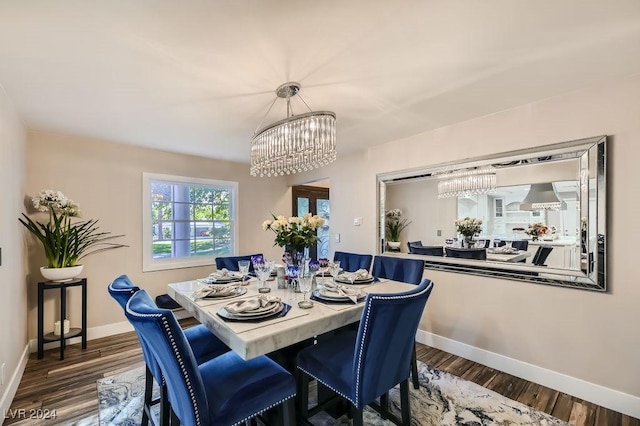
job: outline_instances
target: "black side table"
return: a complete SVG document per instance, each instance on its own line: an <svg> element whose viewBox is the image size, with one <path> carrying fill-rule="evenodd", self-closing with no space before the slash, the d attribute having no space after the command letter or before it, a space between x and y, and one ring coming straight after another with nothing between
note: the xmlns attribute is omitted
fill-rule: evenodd
<svg viewBox="0 0 640 426"><path fill-rule="evenodd" d="M38 360L43 358L44 343L56 341L60 341L60 360L64 360L64 351L66 344L66 339L78 336L82 337L82 349L86 349L87 315L86 307L87 301L87 282L86 278L78 278L65 282L59 282L47 281L38 283ZM61 334L58 336L52 332L44 335L44 290L60 289L60 322ZM66 317L66 293L68 288L77 286L81 286L82 290L82 317L81 328L71 328L68 333L64 334L64 320Z"/></svg>

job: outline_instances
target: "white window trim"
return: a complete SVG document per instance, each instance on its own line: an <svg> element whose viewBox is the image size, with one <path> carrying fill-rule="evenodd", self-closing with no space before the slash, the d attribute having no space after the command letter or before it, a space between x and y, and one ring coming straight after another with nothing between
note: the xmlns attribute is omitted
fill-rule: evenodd
<svg viewBox="0 0 640 426"><path fill-rule="evenodd" d="M142 216L143 272L147 272L174 269L204 266L214 266L214 261L216 256L201 256L190 258L175 258L158 260L153 258L153 254L151 248L153 241L152 231L151 204L150 196L151 186L150 184L152 180L157 180L182 184L198 184L215 186L218 185L228 186L233 188L233 195L230 204L231 215L233 224L233 255L237 252L238 225L237 214L238 182L208 179L150 173L143 172L142 179L143 196L142 197Z"/></svg>

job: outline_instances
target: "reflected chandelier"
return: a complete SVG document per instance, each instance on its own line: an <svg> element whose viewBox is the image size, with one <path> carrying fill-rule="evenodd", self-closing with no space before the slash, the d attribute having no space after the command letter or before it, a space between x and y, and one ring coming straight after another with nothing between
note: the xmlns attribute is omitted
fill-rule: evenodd
<svg viewBox="0 0 640 426"><path fill-rule="evenodd" d="M286 99L287 105L287 118L268 125L260 129L260 123L251 141L251 161L250 172L251 176L268 177L289 174L311 170L328 164L336 160L336 140L335 113L327 111L312 111L301 96L300 98L310 112L294 116L291 107L291 98L297 95L301 87L299 83L289 82L278 87L275 92L277 96L265 114L266 118L278 98Z"/></svg>
<svg viewBox="0 0 640 426"><path fill-rule="evenodd" d="M492 166L481 167L461 170L443 174L438 176L440 180L438 183L438 198L444 198L466 196L494 192L496 188L496 169Z"/></svg>

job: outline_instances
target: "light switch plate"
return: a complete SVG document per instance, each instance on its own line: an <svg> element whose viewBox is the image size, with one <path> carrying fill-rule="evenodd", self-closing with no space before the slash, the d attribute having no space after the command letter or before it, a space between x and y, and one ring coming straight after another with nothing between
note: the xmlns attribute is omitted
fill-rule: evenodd
<svg viewBox="0 0 640 426"><path fill-rule="evenodd" d="M354 226L360 226L362 221L362 218L360 217L355 217L353 221Z"/></svg>
<svg viewBox="0 0 640 426"><path fill-rule="evenodd" d="M340 243L340 234L338 233L336 234L335 235L335 241L336 243Z"/></svg>

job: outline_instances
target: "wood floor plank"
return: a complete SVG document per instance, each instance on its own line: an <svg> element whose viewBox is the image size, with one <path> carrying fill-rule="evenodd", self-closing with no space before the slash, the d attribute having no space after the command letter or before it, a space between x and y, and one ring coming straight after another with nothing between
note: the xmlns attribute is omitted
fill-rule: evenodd
<svg viewBox="0 0 640 426"><path fill-rule="evenodd" d="M569 418L569 424L577 426L582 426L593 425L595 421L596 410L593 409L590 405L575 401L573 404L571 412Z"/></svg>
<svg viewBox="0 0 640 426"><path fill-rule="evenodd" d="M559 392L535 383L528 382L526 387L525 387L517 400L526 405L547 413L551 412L555 404L559 394Z"/></svg>
<svg viewBox="0 0 640 426"><path fill-rule="evenodd" d="M573 400L571 396L561 393L560 392L557 399L551 414L556 417L562 420L568 421L573 407Z"/></svg>

